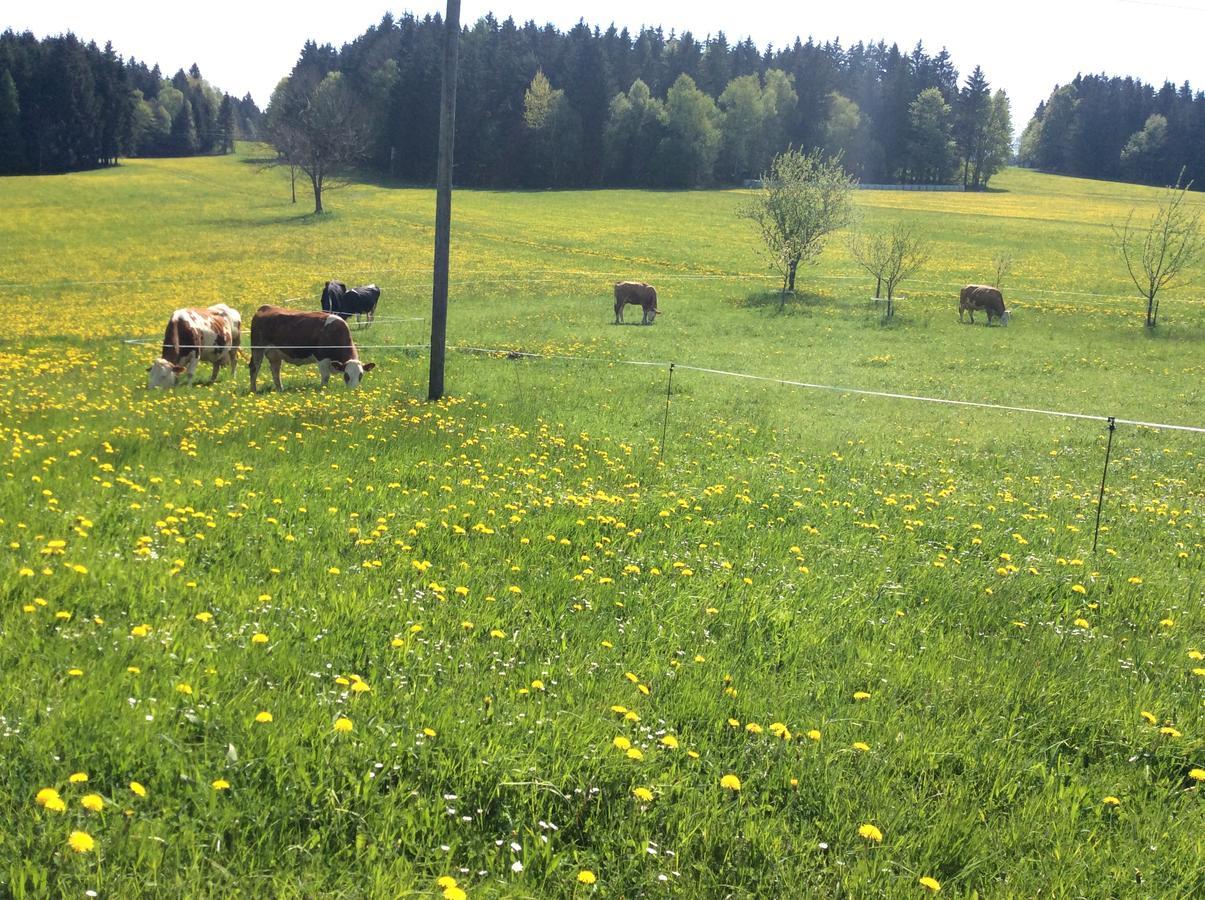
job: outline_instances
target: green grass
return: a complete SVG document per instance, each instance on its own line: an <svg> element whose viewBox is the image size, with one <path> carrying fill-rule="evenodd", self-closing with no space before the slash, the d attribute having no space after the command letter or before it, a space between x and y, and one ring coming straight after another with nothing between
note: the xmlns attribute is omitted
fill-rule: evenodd
<svg viewBox="0 0 1205 900"><path fill-rule="evenodd" d="M289 205L281 177L232 158L132 162L113 171L1 182L0 293L8 315L0 341L0 744L6 764L0 775L0 892L17 896L97 890L103 896L439 896L438 877L452 875L471 896L918 896L928 875L950 896L1188 896L1201 892L1203 727L1202 436L1118 427L1098 554L1091 540L1106 434L1101 423L895 401L676 371L661 462L667 367L620 366L615 360L673 361L789 379L1198 425L1205 419L1205 308L1192 288L1168 295L1160 329L1147 334L1108 231L1155 191L1008 171L988 195L866 193L858 198L868 224L914 219L935 242L934 263L906 287L897 322L885 327L838 241L781 314L733 192L457 193L449 337L453 344L597 357L595 362L450 354L447 401L425 404L426 353L369 348L426 341L433 194L360 185L330 195L326 218ZM224 301L243 311L296 296L312 308L327 277L382 284L381 323L355 335L377 366L359 392L317 391L314 370L286 368L284 394L248 395L245 365L234 382L150 395L142 385L155 347L122 345L120 338L157 338L171 308ZM1005 246L1018 258L1009 329L957 324L957 286L986 278L991 254ZM611 326L610 282L621 277L656 283L665 315L651 328ZM60 791L65 813L34 802L45 787ZM95 838L90 853L67 848L74 829ZM101 795L102 813L80 807L85 793ZM864 823L881 829L881 844L858 836Z"/></svg>

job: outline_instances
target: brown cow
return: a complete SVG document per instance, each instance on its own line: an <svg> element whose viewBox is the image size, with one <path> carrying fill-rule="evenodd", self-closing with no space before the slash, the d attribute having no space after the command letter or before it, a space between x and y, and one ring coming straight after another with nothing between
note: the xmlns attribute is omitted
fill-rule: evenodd
<svg viewBox="0 0 1205 900"><path fill-rule="evenodd" d="M656 289L649 284L638 282L625 281L614 284L615 308L615 325L624 323L623 312L624 306L628 304L637 305L643 309L642 324L647 325L653 324L656 316L661 314L657 306L657 296Z"/></svg>
<svg viewBox="0 0 1205 900"><path fill-rule="evenodd" d="M347 387L357 387L366 372L375 368L375 363L361 363L346 321L331 313L297 311L263 305L255 312L251 324L250 384L252 393L256 392L257 375L264 357L268 358L276 390L281 390L280 367L283 360L295 365L317 363L321 378L321 387L326 386L332 370L341 372Z"/></svg>
<svg viewBox="0 0 1205 900"><path fill-rule="evenodd" d="M241 318L238 312L222 303L206 308L184 308L174 311L165 330L161 357L155 360L148 369L148 388L173 387L179 383L185 374L190 383L194 381L197 367L200 361L211 362L214 367L208 384L215 383L221 365L229 365L232 376L235 370L241 337Z"/></svg>
<svg viewBox="0 0 1205 900"><path fill-rule="evenodd" d="M984 285L967 285L960 291L959 312L959 318L962 323L964 311L968 312L970 317L970 323L974 324L973 314L976 310L986 312L989 326L993 317L999 319L1002 325L1007 326L1010 318L1010 311L1005 307L1002 294L998 288Z"/></svg>

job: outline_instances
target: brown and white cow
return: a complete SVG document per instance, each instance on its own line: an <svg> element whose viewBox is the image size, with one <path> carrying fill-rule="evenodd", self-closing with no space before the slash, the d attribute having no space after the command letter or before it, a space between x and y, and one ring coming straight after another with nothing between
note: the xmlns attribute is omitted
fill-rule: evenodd
<svg viewBox="0 0 1205 900"><path fill-rule="evenodd" d="M653 324L657 315L661 314L657 306L657 296L656 289L649 284L638 282L625 281L616 283L614 287L615 307L615 325L624 323L623 310L625 305L630 304L639 306L643 309L642 324L647 325Z"/></svg>
<svg viewBox="0 0 1205 900"><path fill-rule="evenodd" d="M215 383L221 366L228 365L233 376L235 370L241 339L241 318L238 312L223 303L206 308L181 308L173 313L166 327L161 356L148 367L148 388L174 387L186 376L190 383L194 381L197 367L200 361L213 363L213 371L208 383Z"/></svg>
<svg viewBox="0 0 1205 900"><path fill-rule="evenodd" d="M963 316L964 311L969 313L970 323L974 324L973 315L975 311L984 311L987 315L989 326L993 317L999 319L1002 325L1007 326L1010 318L1010 311L1005 307L1002 294L998 288L984 285L967 285L960 291L959 312L960 322L964 321Z"/></svg>
<svg viewBox="0 0 1205 900"><path fill-rule="evenodd" d="M257 391L257 376L264 357L268 359L276 389L281 391L280 368L283 361L296 365L317 364L321 378L321 386L325 387L332 371L341 372L347 387L357 387L366 372L375 368L375 363L361 363L346 322L336 314L314 311L298 311L262 305L255 313L251 322L251 357L249 366L251 392Z"/></svg>

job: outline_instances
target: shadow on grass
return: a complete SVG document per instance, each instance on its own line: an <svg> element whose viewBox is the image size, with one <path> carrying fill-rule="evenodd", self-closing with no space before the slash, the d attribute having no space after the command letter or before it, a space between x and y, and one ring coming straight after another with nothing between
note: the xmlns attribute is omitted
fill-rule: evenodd
<svg viewBox="0 0 1205 900"><path fill-rule="evenodd" d="M834 298L826 293L799 291L783 293L777 290L756 292L740 297L731 298L731 303L738 308L755 309L786 315L808 315L814 309L832 307L836 305Z"/></svg>

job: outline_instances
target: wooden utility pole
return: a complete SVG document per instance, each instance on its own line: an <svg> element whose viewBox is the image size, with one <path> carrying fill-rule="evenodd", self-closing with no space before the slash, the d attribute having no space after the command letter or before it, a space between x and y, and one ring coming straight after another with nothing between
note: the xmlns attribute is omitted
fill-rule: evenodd
<svg viewBox="0 0 1205 900"><path fill-rule="evenodd" d="M438 400L443 396L449 271L449 255L453 154L458 53L460 4L459 0L448 0L446 16L444 22L445 34L437 176L437 190L429 378L428 400Z"/></svg>

